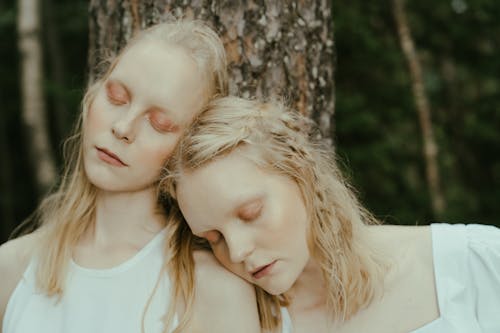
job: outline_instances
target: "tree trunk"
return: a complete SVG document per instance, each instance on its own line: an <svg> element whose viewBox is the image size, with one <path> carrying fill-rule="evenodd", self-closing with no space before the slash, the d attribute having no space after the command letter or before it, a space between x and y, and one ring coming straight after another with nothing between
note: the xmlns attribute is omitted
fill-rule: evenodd
<svg viewBox="0 0 500 333"><path fill-rule="evenodd" d="M53 101L53 118L55 122L57 130L57 139L66 138L69 132L71 115L66 102L62 96L61 91L67 88L65 73L67 72L65 62L64 52L61 46L59 30L55 23L54 14L54 7L53 0L43 0L43 15L45 31L44 37L47 47L46 55L48 56L50 72L49 76L55 85Z"/></svg>
<svg viewBox="0 0 500 333"><path fill-rule="evenodd" d="M38 197L42 195L48 190L55 180L56 170L50 147L43 94L42 69L42 56L40 30L40 13L38 0L19 0L18 5L18 20L19 50L21 57L21 81L22 119L26 129L30 156L34 170L37 187Z"/></svg>
<svg viewBox="0 0 500 333"><path fill-rule="evenodd" d="M11 232L14 228L16 224L14 210L14 198L13 173L8 143L7 126L5 121L0 121L0 200L0 244L6 241Z"/></svg>
<svg viewBox="0 0 500 333"><path fill-rule="evenodd" d="M445 201L441 191L437 158L438 150L433 131L431 117L431 112L423 81L421 65L415 47L407 20L404 5L404 0L393 0L393 10L402 49L407 61L411 77L413 93L415 100L423 141L423 153L426 166L426 174L434 215L438 217L442 215L445 207Z"/></svg>
<svg viewBox="0 0 500 333"><path fill-rule="evenodd" d="M333 21L331 15L331 5L329 0L295 0L291 1L279 0L222 1L208 0L193 1L189 6L185 0L156 0L140 1L136 0L106 1L92 0L90 4L89 68L94 69L109 54L113 55L121 48L134 31L164 20L170 16L202 19L213 27L220 35L225 45L229 62L230 92L245 97L255 96L264 97L275 94L285 96L296 109L316 120L324 137L333 138L334 90L333 72L334 64ZM101 68L90 73L90 81L94 80Z"/></svg>

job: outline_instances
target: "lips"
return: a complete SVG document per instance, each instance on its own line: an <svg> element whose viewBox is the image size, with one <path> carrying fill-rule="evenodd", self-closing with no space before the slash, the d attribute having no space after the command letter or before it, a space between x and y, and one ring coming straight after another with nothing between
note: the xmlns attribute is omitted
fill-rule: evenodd
<svg viewBox="0 0 500 333"><path fill-rule="evenodd" d="M261 266L252 271L251 274L255 279L259 279L270 273L273 267L276 262L276 260L266 265Z"/></svg>
<svg viewBox="0 0 500 333"><path fill-rule="evenodd" d="M121 160L117 155L108 150L104 148L98 147L96 147L98 156L100 159L109 164L116 166L127 167L125 166L129 166Z"/></svg>

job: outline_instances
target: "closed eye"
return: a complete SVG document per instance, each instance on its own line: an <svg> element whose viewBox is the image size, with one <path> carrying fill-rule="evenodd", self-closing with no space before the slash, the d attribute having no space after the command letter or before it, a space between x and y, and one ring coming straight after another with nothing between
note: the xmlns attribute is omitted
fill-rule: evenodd
<svg viewBox="0 0 500 333"><path fill-rule="evenodd" d="M107 97L110 103L114 105L122 105L127 104L130 100L130 96L126 87L121 84L121 83L114 81L108 81L106 84L106 91Z"/></svg>
<svg viewBox="0 0 500 333"><path fill-rule="evenodd" d="M174 123L174 122L164 111L156 109L152 109L154 110L149 111L148 117L151 124L154 129L158 131L163 133L170 132L174 132L178 131L179 127L178 125Z"/></svg>
<svg viewBox="0 0 500 333"><path fill-rule="evenodd" d="M263 204L262 200L258 199L251 202L239 208L237 214L240 219L247 222L250 222L260 217L263 208Z"/></svg>

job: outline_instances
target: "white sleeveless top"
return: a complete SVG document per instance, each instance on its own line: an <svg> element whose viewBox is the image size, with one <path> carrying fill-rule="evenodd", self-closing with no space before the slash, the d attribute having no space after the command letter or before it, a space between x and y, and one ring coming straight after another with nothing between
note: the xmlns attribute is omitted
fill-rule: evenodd
<svg viewBox="0 0 500 333"><path fill-rule="evenodd" d="M500 229L492 226L471 224L467 225L432 224L431 228L435 279L440 317L424 326L409 333L500 333ZM283 327L283 333L293 333L292 322L286 308L281 308L284 320Z"/></svg>
<svg viewBox="0 0 500 333"><path fill-rule="evenodd" d="M3 333L140 333L145 307L151 295L153 296L148 309L144 316L145 333L163 333L162 317L166 314L170 300L170 282L167 274L162 274L154 295L153 291L159 278L164 261L163 250L165 229L158 234L144 247L130 259L119 265L109 269L92 269L84 268L71 261L69 267L64 293L59 303L55 297L48 297L35 289L35 275L36 263L32 260L9 300L3 322ZM175 317L174 328L177 323Z"/></svg>

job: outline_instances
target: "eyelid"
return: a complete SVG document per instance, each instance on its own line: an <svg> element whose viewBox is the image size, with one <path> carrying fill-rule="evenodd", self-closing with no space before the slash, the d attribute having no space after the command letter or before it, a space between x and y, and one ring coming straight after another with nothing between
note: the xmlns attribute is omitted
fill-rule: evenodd
<svg viewBox="0 0 500 333"><path fill-rule="evenodd" d="M108 81L106 84L106 91L108 98L109 98L113 101L124 104L128 102L130 98L130 95L126 87L122 84L118 82L112 81Z"/></svg>
<svg viewBox="0 0 500 333"><path fill-rule="evenodd" d="M174 132L178 130L179 126L171 119L166 115L164 111L154 109L149 112L149 116L148 117L154 128L161 132ZM159 118L163 118L164 122L162 123L161 119L157 119Z"/></svg>
<svg viewBox="0 0 500 333"><path fill-rule="evenodd" d="M261 215L263 204L262 200L258 199L246 205L245 205L238 210L238 217L243 220L246 221L251 221L257 218Z"/></svg>

